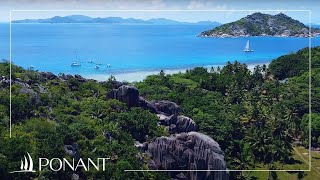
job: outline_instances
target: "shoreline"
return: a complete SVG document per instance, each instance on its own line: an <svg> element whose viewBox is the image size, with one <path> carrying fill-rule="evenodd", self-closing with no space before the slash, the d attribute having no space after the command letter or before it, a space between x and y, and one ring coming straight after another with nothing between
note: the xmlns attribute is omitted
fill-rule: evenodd
<svg viewBox="0 0 320 180"><path fill-rule="evenodd" d="M246 35L241 35L237 36L228 34L216 35L205 35L201 34L197 35L197 37L204 38L237 38L260 37L268 37L285 38L316 38L320 37L320 33L314 33L316 34L311 34L311 37L309 34L305 35L300 34L302 35L293 36L289 35L290 36L282 35L260 35L256 36Z"/></svg>
<svg viewBox="0 0 320 180"><path fill-rule="evenodd" d="M106 81L112 74L116 79L117 81L126 82L135 82L144 80L147 76L159 74L159 72L162 70L160 69L156 70L140 71L138 71L121 73L111 74L96 74L84 75L80 75L87 79L93 79L99 81ZM163 69L166 75L167 74L171 74L185 73L186 71L187 70L192 69L196 67L203 67L208 69L208 70L212 67L216 68L216 67L220 66L221 68L225 65L207 65L203 66L197 66L185 68L169 69ZM251 63L249 64L245 63L250 71L253 72L255 66L264 64L268 66L270 64L270 60L266 62L258 63Z"/></svg>

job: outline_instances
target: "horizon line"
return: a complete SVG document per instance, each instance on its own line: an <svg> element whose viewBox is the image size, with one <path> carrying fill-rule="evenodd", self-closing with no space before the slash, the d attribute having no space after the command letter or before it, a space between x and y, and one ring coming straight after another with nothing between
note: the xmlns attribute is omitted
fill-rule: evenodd
<svg viewBox="0 0 320 180"><path fill-rule="evenodd" d="M308 9L307 10L299 9L294 10L290 9L266 9L268 10L260 9L249 9L245 10L237 9L227 9L223 10L219 9L216 10L212 9L201 9L197 10L185 9L170 9L172 10L166 9L117 9L119 10L111 9L98 9L94 10L82 9L74 10L76 9L14 9L10 10L10 15L14 12L248 12L251 14L258 12L262 13L263 12L280 12L278 13L287 12L308 12L310 15L312 12L312 10ZM182 23L197 23L203 21L217 22L217 23L221 24L230 23L228 22L221 22L218 20L212 20L206 19L208 20L190 21L184 21L176 20L169 18L162 17L158 17L147 19L132 17L110 16L103 17L99 16L97 17L93 17L89 15L79 14L71 14L69 15L57 15L45 18L32 18L20 19L8 21L0 21L0 23L9 23L15 21L32 20L49 19L57 16L61 17L65 17L72 16L76 15L89 17L94 19L97 18L120 17L118 18L127 19L131 18L135 19L147 21L153 19L160 19L162 18L168 20L176 21ZM309 24L311 22L302 22L305 24ZM315 25L320 25L320 23L312 23ZM229 21L232 22L234 21ZM46 23L41 23L44 24Z"/></svg>

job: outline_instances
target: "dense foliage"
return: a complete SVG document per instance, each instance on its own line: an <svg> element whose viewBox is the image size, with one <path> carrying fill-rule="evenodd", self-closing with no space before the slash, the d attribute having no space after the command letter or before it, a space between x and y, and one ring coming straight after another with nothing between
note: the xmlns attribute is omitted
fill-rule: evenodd
<svg viewBox="0 0 320 180"><path fill-rule="evenodd" d="M193 119L199 127L200 131L210 136L219 143L225 154L225 159L229 169L248 169L257 168L259 164L272 164L276 162L281 164L292 163L292 145L294 140L302 141L303 145L308 146L309 132L309 77L307 53L309 49L303 49L294 54L283 56L273 61L269 66L256 66L251 73L247 66L238 62L228 63L222 68L218 67L209 69L198 67L183 73L167 75L162 71L157 75L148 76L144 81L133 83L139 90L142 96L149 100L168 100L173 101L180 105L184 114ZM83 177L87 179L167 179L166 174L146 172L124 172L125 169L148 169L146 162L133 145L134 141L145 138L144 134L148 134L148 140L167 134L163 127L157 125L157 117L148 111L140 108L129 108L119 101L106 98L106 94L111 90L111 81L97 82L92 80L81 82L73 77L67 80L56 79L50 80L44 79L38 72L26 70L13 65L12 77L15 81L12 86L12 117L13 123L12 138L9 138L9 99L10 90L8 84L1 82L0 101L0 178L5 179L11 178L18 179L22 177L18 174L9 174L8 172L19 167L20 157L24 156L26 151L32 154L34 158L43 157L71 157L64 151L64 145L76 145L79 150L79 156L83 158L112 157L112 161L108 162L108 171L104 172L77 172ZM319 61L320 46L312 49L313 55L312 82L312 145L316 147L320 144L320 72ZM53 172L48 170L40 173L23 174L24 178L53 179L67 179L72 175L72 171L65 171ZM9 72L9 62L2 62L0 66L0 73L4 79L8 78ZM232 178L243 178L242 173L233 173ZM277 169L282 167L267 166L271 169ZM278 81L287 77L288 81Z"/></svg>
<svg viewBox="0 0 320 180"><path fill-rule="evenodd" d="M12 133L12 138L9 137L9 85L1 82L0 101L0 175L1 179L19 179L23 178L54 179L70 179L72 172L67 170L65 171L53 172L49 170L35 173L9 174L10 171L15 170L20 166L20 159L28 151L36 160L38 157L57 158L73 158L65 152L64 145L69 145L76 146L79 150L79 157L95 159L102 157L111 157L111 161L107 165L107 171L79 171L78 174L82 177L88 179L161 179L166 178L166 175L158 173L138 172L130 172L124 173L124 169L146 169L147 167L138 155L138 151L134 146L134 142L137 135L148 134L150 140L155 137L160 136L164 133L164 128L157 125L157 117L148 111L138 108L129 109L122 103L114 99L106 100L106 93L111 90L110 84L91 81L80 83L76 78L72 78L66 81L58 80L46 80L41 77L38 72L24 70L13 65L13 79L16 79L12 86L12 120L13 124ZM9 72L9 63L5 62L0 64L0 74L8 78ZM39 163L35 162L36 167Z"/></svg>
<svg viewBox="0 0 320 180"><path fill-rule="evenodd" d="M294 54L285 55L273 60L269 67L264 66L256 66L252 72L243 64L236 62L232 63L228 62L223 68L218 67L209 69L199 67L180 74L166 75L162 72L158 75L149 76L144 81L134 84L139 88L143 95L149 99L163 99L172 100L180 104L186 114L195 120L202 132L209 135L218 142L225 153L225 158L230 169L250 169L255 168L257 164L270 164L276 162L281 164L292 163L292 147L293 141L299 141L308 148L309 142L309 61L308 55L309 49L305 48ZM317 147L320 141L318 124L320 104L319 60L320 47L314 47L312 51L312 113L312 146ZM239 174L233 175L240 178ZM270 168L282 168L270 166Z"/></svg>
<svg viewBox="0 0 320 180"><path fill-rule="evenodd" d="M309 48L305 48L301 50L300 50L296 53L282 56L274 60L270 63L269 68L270 72L277 78L282 80L288 77L299 76L303 74L301 73L307 72L309 69ZM310 60L312 59L311 63L312 69L316 68L320 68L320 47L316 47L311 50L311 55Z"/></svg>

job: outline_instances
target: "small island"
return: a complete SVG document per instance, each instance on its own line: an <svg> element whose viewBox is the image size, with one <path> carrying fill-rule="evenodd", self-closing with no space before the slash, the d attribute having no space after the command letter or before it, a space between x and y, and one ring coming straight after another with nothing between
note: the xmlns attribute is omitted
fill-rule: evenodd
<svg viewBox="0 0 320 180"><path fill-rule="evenodd" d="M220 38L229 37L237 37L260 36L288 37L309 37L309 27L304 24L303 23L293 19L285 14L281 13L274 15L260 13L258 12L244 17L239 20L219 26L207 31L202 32L197 36L202 37L216 37ZM316 28L311 28L311 37L317 37L320 33L320 29Z"/></svg>

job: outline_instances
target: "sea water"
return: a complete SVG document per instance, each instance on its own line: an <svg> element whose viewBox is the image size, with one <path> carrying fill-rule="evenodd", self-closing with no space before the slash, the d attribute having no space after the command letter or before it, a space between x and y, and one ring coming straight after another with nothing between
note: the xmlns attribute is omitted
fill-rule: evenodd
<svg viewBox="0 0 320 180"><path fill-rule="evenodd" d="M12 57L12 62L17 65L27 68L33 65L37 71L49 71L57 74L61 73L70 74L79 74L85 77L93 78L99 80L106 80L110 75L114 75L117 79L131 81L143 79L146 75L156 73L162 69L169 73L173 73L198 66L214 66L223 65L228 61L237 61L249 64L257 64L268 63L273 59L309 46L309 38L265 37L218 38L212 38L196 37L200 33L213 27L209 25L142 25L90 24L12 24L12 29L11 33L12 41L11 47ZM0 59L9 59L10 41L9 24L0 24ZM243 50L248 39L254 52L246 53ZM312 46L320 45L320 38L312 38ZM74 62L82 64L76 67L70 65ZM99 68L95 69L97 63ZM110 63L111 67L107 67Z"/></svg>

